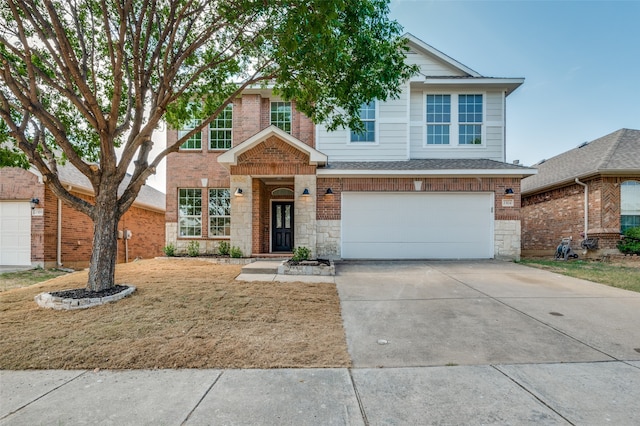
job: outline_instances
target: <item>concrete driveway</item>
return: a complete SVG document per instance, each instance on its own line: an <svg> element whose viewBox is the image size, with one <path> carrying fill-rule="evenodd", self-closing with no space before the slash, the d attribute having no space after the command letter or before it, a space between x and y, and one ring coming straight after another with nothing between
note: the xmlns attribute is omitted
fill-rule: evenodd
<svg viewBox="0 0 640 426"><path fill-rule="evenodd" d="M342 312L350 352L355 367L406 367L612 361L617 360L640 361L640 293L621 290L512 263L497 261L417 261L413 262L343 262L337 268L336 282L342 303Z"/></svg>

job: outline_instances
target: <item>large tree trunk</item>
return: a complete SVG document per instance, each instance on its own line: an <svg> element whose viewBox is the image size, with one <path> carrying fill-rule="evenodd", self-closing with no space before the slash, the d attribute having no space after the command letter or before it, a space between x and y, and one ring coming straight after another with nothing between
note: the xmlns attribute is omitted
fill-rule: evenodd
<svg viewBox="0 0 640 426"><path fill-rule="evenodd" d="M96 200L96 214L94 220L94 232L93 249L92 253L88 279L87 290L96 291L104 290L115 286L115 269L117 258L117 249L118 223L120 218L118 213L117 198L117 185L112 188L101 187L101 193Z"/></svg>

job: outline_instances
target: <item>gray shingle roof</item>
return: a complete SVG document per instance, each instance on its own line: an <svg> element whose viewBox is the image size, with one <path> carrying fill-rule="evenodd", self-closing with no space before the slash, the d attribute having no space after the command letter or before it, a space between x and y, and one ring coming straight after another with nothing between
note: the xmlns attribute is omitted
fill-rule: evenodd
<svg viewBox="0 0 640 426"><path fill-rule="evenodd" d="M565 152L538 164L533 166L538 169L538 174L522 180L522 193L529 193L553 186L570 182L577 178L581 178L600 173L614 173L627 172L640 174L640 130L626 129L622 129L581 146Z"/></svg>
<svg viewBox="0 0 640 426"><path fill-rule="evenodd" d="M366 170L383 171L388 170L392 171L443 170L509 170L529 172L533 169L527 167L486 159L413 159L404 161L340 162L330 162L322 169L337 170Z"/></svg>
<svg viewBox="0 0 640 426"><path fill-rule="evenodd" d="M71 185L83 190L93 192L92 186L88 178L70 163L63 165L58 165L58 172L60 181L67 185ZM166 198L165 194L149 186L142 186L134 204L151 207L153 209L165 211L166 207ZM127 174L123 180L117 193L121 194L129 183L131 175Z"/></svg>

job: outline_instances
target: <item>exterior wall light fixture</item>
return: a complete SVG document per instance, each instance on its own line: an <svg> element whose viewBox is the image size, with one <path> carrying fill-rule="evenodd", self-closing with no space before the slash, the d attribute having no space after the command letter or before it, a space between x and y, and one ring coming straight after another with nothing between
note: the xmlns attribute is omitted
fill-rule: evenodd
<svg viewBox="0 0 640 426"><path fill-rule="evenodd" d="M305 197L309 197L310 195L309 189L307 188L305 188L302 193L302 196Z"/></svg>
<svg viewBox="0 0 640 426"><path fill-rule="evenodd" d="M505 190L505 194L513 194L514 192L512 188L508 188Z"/></svg>
<svg viewBox="0 0 640 426"><path fill-rule="evenodd" d="M237 188L234 194L234 195L238 197L242 197L243 195L243 190L241 188Z"/></svg>
<svg viewBox="0 0 640 426"><path fill-rule="evenodd" d="M331 188L328 188L325 193L325 196L330 197L334 195L334 194Z"/></svg>
<svg viewBox="0 0 640 426"><path fill-rule="evenodd" d="M38 198L32 198L30 201L31 208L32 210L36 208L37 204L38 206L40 201Z"/></svg>

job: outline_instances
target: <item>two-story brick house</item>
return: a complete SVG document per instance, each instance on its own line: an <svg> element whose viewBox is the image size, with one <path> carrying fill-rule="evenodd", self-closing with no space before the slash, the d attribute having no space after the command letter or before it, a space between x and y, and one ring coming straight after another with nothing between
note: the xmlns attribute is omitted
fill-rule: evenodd
<svg viewBox="0 0 640 426"><path fill-rule="evenodd" d="M407 33L408 46L407 61L419 65L421 71L403 84L399 98L362 106L360 114L367 131L358 134L346 129L330 131L296 111L295 102L283 102L266 89L247 89L206 130L188 140L179 152L167 158L167 189L166 240L183 250L190 241L199 240L201 251L215 252L220 241L227 240L247 255L288 252L299 245L310 248L314 256L336 258L518 258L520 253L520 180L536 171L505 162L505 113L507 96L523 83L523 78L492 78L483 76ZM182 131L168 131L168 144L176 141Z"/></svg>

